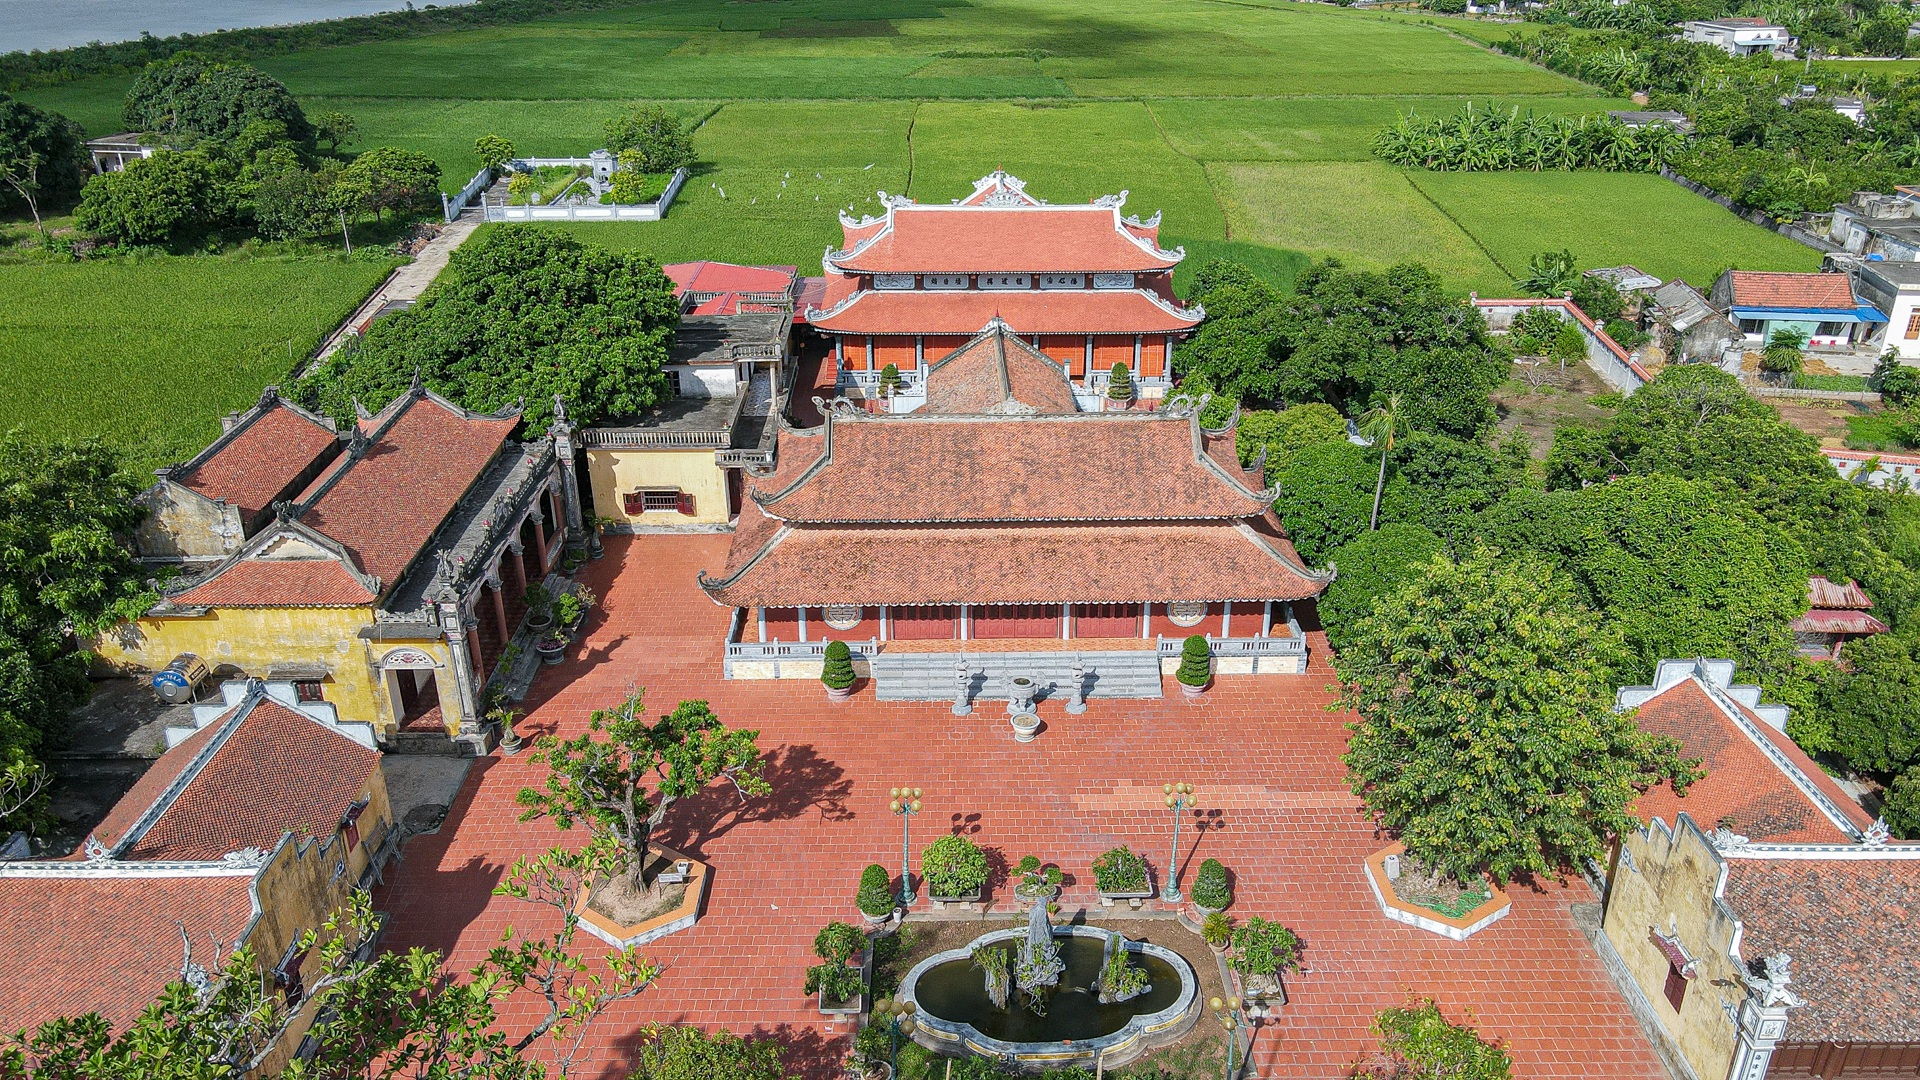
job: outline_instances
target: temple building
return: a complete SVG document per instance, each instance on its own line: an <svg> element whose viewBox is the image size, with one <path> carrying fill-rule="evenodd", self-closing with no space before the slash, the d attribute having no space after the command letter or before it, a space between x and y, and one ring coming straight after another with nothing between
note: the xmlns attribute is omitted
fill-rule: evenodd
<svg viewBox="0 0 1920 1080"><path fill-rule="evenodd" d="M492 737L484 722L484 690L524 614L526 588L555 571L564 538L581 534L571 430L562 407L550 434L522 442L519 410L487 415L473 413L417 385L377 413L362 413L349 432L294 405L269 388L252 410L227 418L225 432L189 463L159 471L159 481L140 498L149 513L136 538L142 557L181 568L152 609L106 635L95 647L106 664L164 674L168 669L291 681L303 701L332 703L345 715L372 723L383 743L409 736L483 753Z"/></svg>
<svg viewBox="0 0 1920 1080"><path fill-rule="evenodd" d="M841 393L856 400L877 397L882 372L892 364L908 392L917 389L931 364L960 346L994 319L1063 367L1067 377L1095 393L1104 391L1115 363L1126 364L1141 398L1161 398L1171 384L1172 347L1205 315L1199 307L1183 308L1172 291L1171 274L1185 252L1159 246L1159 217L1123 216L1126 192L1081 204L1051 205L1027 193L1023 181L998 170L979 180L971 194L948 205L925 205L881 192L884 217L841 215L843 246L824 255L826 279L803 314L807 326L831 338Z"/></svg>
<svg viewBox="0 0 1920 1080"><path fill-rule="evenodd" d="M1178 397L1158 411L1085 412L1069 368L994 318L986 329L926 366L915 411L875 414L842 399L819 405L825 421L813 428L782 427L773 466L746 474L748 486L726 567L700 581L710 598L736 610L725 669L732 678L817 676L826 640L845 639L870 669L881 698L952 698L962 661L992 681L998 666L1018 663L1060 681L1075 658L1097 675L1091 696L1159 696L1161 673L1189 634L1209 636L1222 672L1304 671L1307 646L1292 604L1318 596L1332 577L1303 566L1271 508L1277 493L1238 460L1233 432L1202 427L1199 403Z"/></svg>

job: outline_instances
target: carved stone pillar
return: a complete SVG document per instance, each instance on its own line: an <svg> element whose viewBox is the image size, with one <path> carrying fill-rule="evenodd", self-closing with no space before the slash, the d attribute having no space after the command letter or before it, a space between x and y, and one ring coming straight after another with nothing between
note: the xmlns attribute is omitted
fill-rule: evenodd
<svg viewBox="0 0 1920 1080"><path fill-rule="evenodd" d="M1747 977L1749 995L1739 1006L1737 1017L1737 1042L1728 1080L1763 1080L1769 1070L1772 1052L1786 1031L1788 1010L1805 1004L1804 1000L1787 988L1791 980L1788 969L1792 961L1788 955L1783 953L1763 958L1765 974Z"/></svg>
<svg viewBox="0 0 1920 1080"><path fill-rule="evenodd" d="M479 684L474 675L477 658L469 655L473 640L471 632L456 600L444 599L439 602L441 626L447 642L449 653L448 676L453 681L459 716L450 719L457 720L461 731L466 732L471 724L477 731Z"/></svg>
<svg viewBox="0 0 1920 1080"><path fill-rule="evenodd" d="M563 399L557 394L555 400L555 419L550 431L560 472L559 490L565 522L565 539L569 542L581 541L585 536L584 520L581 507L575 459L574 427L566 417Z"/></svg>

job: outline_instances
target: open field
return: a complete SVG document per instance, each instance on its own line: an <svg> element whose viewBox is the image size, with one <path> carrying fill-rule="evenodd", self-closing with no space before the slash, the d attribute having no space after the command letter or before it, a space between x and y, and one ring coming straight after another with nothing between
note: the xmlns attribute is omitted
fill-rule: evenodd
<svg viewBox="0 0 1920 1080"><path fill-rule="evenodd" d="M0 390L0 427L21 427L45 436L98 437L125 452L129 467L141 472L189 457L219 432L217 417L253 402L265 384L279 380L386 275L392 264L319 257L246 259L185 256L59 264L0 264Z"/></svg>

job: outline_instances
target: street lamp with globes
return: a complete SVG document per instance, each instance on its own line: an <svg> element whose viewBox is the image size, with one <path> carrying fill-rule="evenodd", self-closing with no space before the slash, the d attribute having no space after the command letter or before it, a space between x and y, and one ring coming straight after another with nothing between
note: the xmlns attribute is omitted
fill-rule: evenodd
<svg viewBox="0 0 1920 1080"><path fill-rule="evenodd" d="M898 1077L898 1053L901 1037L911 1038L917 1026L913 1017L917 1009L914 1002L884 998L874 1004L873 1017L888 1025L891 1037L890 1071L893 1076Z"/></svg>
<svg viewBox="0 0 1920 1080"><path fill-rule="evenodd" d="M1227 1034L1228 1042L1225 1074L1225 1080L1234 1080L1238 1035L1243 1022L1242 1003L1238 996L1227 998L1224 1002L1218 997L1211 998L1209 1002L1210 1009Z"/></svg>
<svg viewBox="0 0 1920 1080"><path fill-rule="evenodd" d="M1180 903L1183 897L1176 883L1178 861L1178 839L1181 816L1184 811L1197 805L1193 785L1189 783L1172 783L1163 785L1164 803L1173 815L1173 832L1165 883L1161 895L1163 902Z"/></svg>
<svg viewBox="0 0 1920 1080"><path fill-rule="evenodd" d="M910 829L910 818L921 810L921 789L902 786L890 789L889 810L902 818L903 826L902 873L900 900L903 908L911 907L916 898L909 871Z"/></svg>

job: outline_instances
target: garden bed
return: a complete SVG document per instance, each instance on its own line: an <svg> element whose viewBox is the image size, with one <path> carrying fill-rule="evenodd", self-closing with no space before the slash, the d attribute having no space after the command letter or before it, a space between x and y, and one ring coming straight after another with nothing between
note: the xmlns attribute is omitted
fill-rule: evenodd
<svg viewBox="0 0 1920 1080"><path fill-rule="evenodd" d="M1363 868L1383 915L1390 919L1460 942L1505 917L1511 911L1511 901L1506 892L1487 881L1484 892L1470 891L1431 873L1404 855L1404 845L1396 842L1366 858ZM1386 871L1386 859L1399 856L1399 879L1390 879Z"/></svg>

